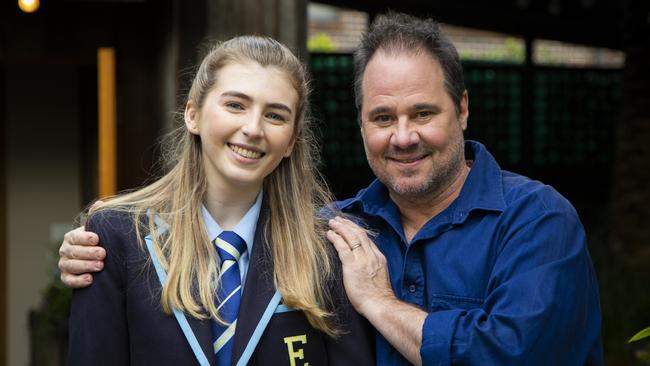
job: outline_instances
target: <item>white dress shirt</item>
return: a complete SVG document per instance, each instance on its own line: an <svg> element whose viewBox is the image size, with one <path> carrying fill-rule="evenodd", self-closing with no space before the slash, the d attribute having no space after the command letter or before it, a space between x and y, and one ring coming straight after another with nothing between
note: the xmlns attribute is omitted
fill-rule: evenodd
<svg viewBox="0 0 650 366"><path fill-rule="evenodd" d="M263 190L260 190L254 203L240 221L232 230L244 240L247 246L247 250L240 258L238 262L241 277L242 289L244 285L247 272L250 261L250 254L252 250L256 228L261 209L262 202ZM212 241L224 231L214 219L204 205L202 205L202 213L204 222L206 226L207 234L208 238Z"/></svg>

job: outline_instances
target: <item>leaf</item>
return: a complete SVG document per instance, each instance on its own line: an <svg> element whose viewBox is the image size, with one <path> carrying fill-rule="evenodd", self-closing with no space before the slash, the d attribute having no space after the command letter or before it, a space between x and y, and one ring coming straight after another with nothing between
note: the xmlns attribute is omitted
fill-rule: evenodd
<svg viewBox="0 0 650 366"><path fill-rule="evenodd" d="M628 339L628 343L634 342L650 336L650 327L649 327L642 330L636 334L629 340Z"/></svg>

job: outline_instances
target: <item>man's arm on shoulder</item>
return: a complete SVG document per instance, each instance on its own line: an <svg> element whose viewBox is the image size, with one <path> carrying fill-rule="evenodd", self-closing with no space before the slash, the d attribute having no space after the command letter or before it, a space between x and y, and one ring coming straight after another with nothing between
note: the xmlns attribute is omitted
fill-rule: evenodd
<svg viewBox="0 0 650 366"><path fill-rule="evenodd" d="M59 250L60 259L58 265L61 272L61 281L66 285L73 288L80 288L85 287L91 284L93 280L91 273L101 271L104 265L103 261L106 255L105 249L99 246L99 238L97 234L85 231L84 227L80 227L65 234L64 239Z"/></svg>
<svg viewBox="0 0 650 366"><path fill-rule="evenodd" d="M413 305L401 301L395 297L391 287L385 258L363 230L349 220L338 217L329 221L331 230L327 232L327 237L336 249L342 262L344 286L351 303L358 312L362 315L406 358L413 364L421 366L420 347L422 340L422 327L427 314Z"/></svg>

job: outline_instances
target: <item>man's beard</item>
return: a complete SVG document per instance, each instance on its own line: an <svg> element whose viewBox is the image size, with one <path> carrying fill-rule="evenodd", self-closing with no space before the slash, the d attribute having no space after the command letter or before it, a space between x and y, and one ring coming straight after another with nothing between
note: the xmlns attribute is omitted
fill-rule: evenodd
<svg viewBox="0 0 650 366"><path fill-rule="evenodd" d="M409 199L414 199L437 195L448 187L456 178L462 169L463 164L465 164L464 153L464 139L461 137L455 139L453 145L449 146L450 150L448 155L444 156L442 161L436 161L433 167L427 176L418 184L400 182L401 177L392 176L385 171L381 174L376 174L380 171L371 166L377 177L389 190L392 194ZM408 150L432 150L427 147L417 147L417 146Z"/></svg>

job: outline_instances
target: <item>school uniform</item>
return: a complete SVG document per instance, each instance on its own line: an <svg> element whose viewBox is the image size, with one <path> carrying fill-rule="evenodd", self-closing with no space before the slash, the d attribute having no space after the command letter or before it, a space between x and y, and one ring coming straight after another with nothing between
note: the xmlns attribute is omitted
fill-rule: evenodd
<svg viewBox="0 0 650 366"><path fill-rule="evenodd" d="M71 310L69 333L69 365L191 365L200 363L201 352L205 357L203 361L214 366L211 321L195 319L177 312L173 315L165 315L160 306L160 268L148 250L138 245L131 218L127 214L104 211L92 216L86 226L87 230L96 232L107 251L104 270L94 275L92 286L74 291ZM343 334L334 340L310 326L303 312L290 309L283 305L273 283L273 269L272 258L264 241L263 223L269 212L263 208L258 220L241 300L234 339L231 364L266 365L374 365L374 334L367 321L355 312L344 292L340 272L331 287L336 303L337 322Z"/></svg>

